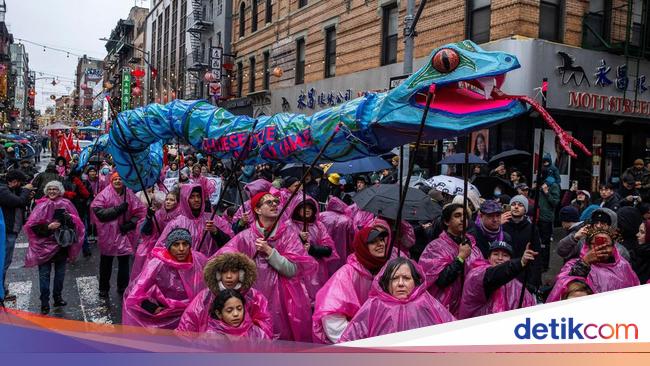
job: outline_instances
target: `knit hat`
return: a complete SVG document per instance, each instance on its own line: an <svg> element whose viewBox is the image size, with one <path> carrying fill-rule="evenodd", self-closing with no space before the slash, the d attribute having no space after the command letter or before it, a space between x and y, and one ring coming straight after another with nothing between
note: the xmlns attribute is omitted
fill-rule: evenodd
<svg viewBox="0 0 650 366"><path fill-rule="evenodd" d="M562 208L559 213L559 217L561 222L571 222L575 223L580 221L579 210L575 207L570 205Z"/></svg>
<svg viewBox="0 0 650 366"><path fill-rule="evenodd" d="M590 200L591 199L591 195L590 195L589 191L585 190L578 190L576 193L576 195L580 194L584 194L587 198L587 200Z"/></svg>
<svg viewBox="0 0 650 366"><path fill-rule="evenodd" d="M287 176L284 180L283 185L284 188L288 188L295 183L301 181L297 178L292 176L288 177Z"/></svg>
<svg viewBox="0 0 650 366"><path fill-rule="evenodd" d="M495 201L491 200L486 200L480 207L480 212L484 214L502 213L503 210L501 205Z"/></svg>
<svg viewBox="0 0 650 366"><path fill-rule="evenodd" d="M118 172L115 172L110 175L110 179L111 183L115 178L120 178L120 176Z"/></svg>
<svg viewBox="0 0 650 366"><path fill-rule="evenodd" d="M515 195L509 202L511 206L514 202L515 202L519 203L523 205L525 209L525 213L527 213L529 208L529 203L527 198L522 195Z"/></svg>
<svg viewBox="0 0 650 366"><path fill-rule="evenodd" d="M167 249L169 250L173 243L180 240L184 240L191 245L192 243L192 238L190 233L187 229L183 228L176 228L170 232L165 240L165 244Z"/></svg>
<svg viewBox="0 0 650 366"><path fill-rule="evenodd" d="M253 196L250 200L251 208L253 209L253 213L256 207L257 209L260 200L266 195L272 194L271 193L267 191L262 191L264 192L260 192Z"/></svg>
<svg viewBox="0 0 650 366"><path fill-rule="evenodd" d="M498 240L490 243L489 247L489 251L490 253L495 250L501 250L505 251L511 255L511 257L513 253L513 249L511 245L504 241L500 241Z"/></svg>
<svg viewBox="0 0 650 366"><path fill-rule="evenodd" d="M329 174L328 179L329 182L335 185L338 185L340 181L340 175L337 173L331 173L333 174Z"/></svg>

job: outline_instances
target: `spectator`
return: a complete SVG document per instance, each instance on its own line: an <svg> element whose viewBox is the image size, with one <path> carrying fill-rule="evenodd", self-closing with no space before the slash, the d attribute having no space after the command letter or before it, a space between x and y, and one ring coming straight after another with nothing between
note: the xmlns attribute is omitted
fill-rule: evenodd
<svg viewBox="0 0 650 366"><path fill-rule="evenodd" d="M560 206L565 207L571 205L577 208L580 215L584 210L590 204L591 194L586 190L579 190L577 181L573 181L569 190L564 193Z"/></svg>
<svg viewBox="0 0 650 366"><path fill-rule="evenodd" d="M638 245L634 249L633 257L636 259L631 263L633 268L637 274L641 283L646 283L650 278L650 220L644 220L640 225L637 235L637 241Z"/></svg>
<svg viewBox="0 0 650 366"><path fill-rule="evenodd" d="M518 194L510 200L510 211L505 213L502 217L502 225L504 233L510 238L509 244L512 248L511 256L514 258L522 258L527 248L527 247L536 252L540 252L540 239L538 231L526 214L529 209L527 198ZM522 282L526 282L530 291L533 292L541 285L542 264L540 260L536 260L530 263L530 268L527 280L525 272L518 275L518 279ZM530 247L527 246L530 242Z"/></svg>
<svg viewBox="0 0 650 366"><path fill-rule="evenodd" d="M642 192L647 192L650 188L650 171L648 168L644 167L644 163L642 159L636 159L633 164L633 166L628 168L623 172L622 176L630 175L632 177L633 181L634 188Z"/></svg>
<svg viewBox="0 0 650 366"><path fill-rule="evenodd" d="M63 178L58 174L55 163L49 163L46 167L45 171L39 174L33 179L32 184L35 190L35 199L39 199L44 196L43 192L46 185L48 182L55 180L62 182Z"/></svg>
<svg viewBox="0 0 650 366"><path fill-rule="evenodd" d="M509 181L507 174L507 170L506 169L504 161L500 161L498 166L491 172L490 171L490 176L497 177L502 179L506 181Z"/></svg>
<svg viewBox="0 0 650 366"><path fill-rule="evenodd" d="M554 177L549 175L541 186L539 197L539 214L538 227L540 234L541 245L540 248L540 257L544 271L549 268L550 248L553 231L553 224L555 217L555 211L560 202L560 188Z"/></svg>
<svg viewBox="0 0 650 366"><path fill-rule="evenodd" d="M519 184L525 183L525 179L520 171L519 171L515 169L510 174L510 180L512 187L516 188Z"/></svg>
<svg viewBox="0 0 650 366"><path fill-rule="evenodd" d="M504 233L501 226L501 217L503 212L502 205L492 200L487 200L480 206L479 215L476 220L474 226L468 231L475 238L477 247L479 248L484 258L489 257L489 247L491 242L498 241L503 241L510 242L510 238L509 235Z"/></svg>
<svg viewBox="0 0 650 366"><path fill-rule="evenodd" d="M603 208L607 208L615 212L617 211L620 206L620 198L614 190L614 186L610 183L605 184L601 184L599 191L601 200L598 203L599 206Z"/></svg>
<svg viewBox="0 0 650 366"><path fill-rule="evenodd" d="M621 179L622 184L617 193L621 199L619 203L619 207L626 206L635 206L641 202L640 192L635 188L635 184L634 177L629 174L624 174Z"/></svg>

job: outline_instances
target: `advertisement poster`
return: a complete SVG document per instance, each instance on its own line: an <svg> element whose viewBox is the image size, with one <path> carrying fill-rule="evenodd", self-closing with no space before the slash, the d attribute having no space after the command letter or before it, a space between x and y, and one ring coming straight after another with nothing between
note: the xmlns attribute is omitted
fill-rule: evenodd
<svg viewBox="0 0 650 366"><path fill-rule="evenodd" d="M545 156L547 153L551 158L551 164L556 167L559 171L561 179L560 188L564 190L569 189L570 185L570 176L569 176L571 160L569 155L563 150L557 137L554 131L550 130L545 130L543 151ZM538 155L540 139L540 129L535 129L534 150L533 169L535 176L537 173L537 162L539 157ZM571 131L566 131L571 135Z"/></svg>

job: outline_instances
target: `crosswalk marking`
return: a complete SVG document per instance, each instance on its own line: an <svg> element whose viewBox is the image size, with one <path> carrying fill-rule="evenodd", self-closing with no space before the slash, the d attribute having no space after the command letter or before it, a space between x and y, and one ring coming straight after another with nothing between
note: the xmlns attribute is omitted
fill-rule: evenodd
<svg viewBox="0 0 650 366"><path fill-rule="evenodd" d="M76 280L80 301L80 305L83 315L84 321L105 324L113 324L113 320L111 318L109 309L106 305L103 300L99 298L99 286L97 276L88 276L86 277L77 277Z"/></svg>
<svg viewBox="0 0 650 366"><path fill-rule="evenodd" d="M18 249L24 249L28 248L29 244L28 242L16 242L15 244L15 248Z"/></svg>
<svg viewBox="0 0 650 366"><path fill-rule="evenodd" d="M15 302L6 302L7 307L13 308L19 310L25 311L29 311L29 307L32 288L32 281L22 281L18 282L10 282L8 288L10 293L16 296Z"/></svg>

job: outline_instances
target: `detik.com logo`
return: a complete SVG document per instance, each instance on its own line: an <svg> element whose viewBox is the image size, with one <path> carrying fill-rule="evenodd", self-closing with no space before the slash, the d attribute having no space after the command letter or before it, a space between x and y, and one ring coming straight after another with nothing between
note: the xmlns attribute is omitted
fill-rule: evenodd
<svg viewBox="0 0 650 366"><path fill-rule="evenodd" d="M639 331L637 325L633 323L627 324L622 323L612 324L605 324L585 323L576 321L573 317L563 317L559 319L553 318L547 323L531 323L531 318L526 318L524 322L515 326L514 333L517 338L523 340L528 340L532 339L539 340L549 339L558 340L604 339L627 340L637 340Z"/></svg>

